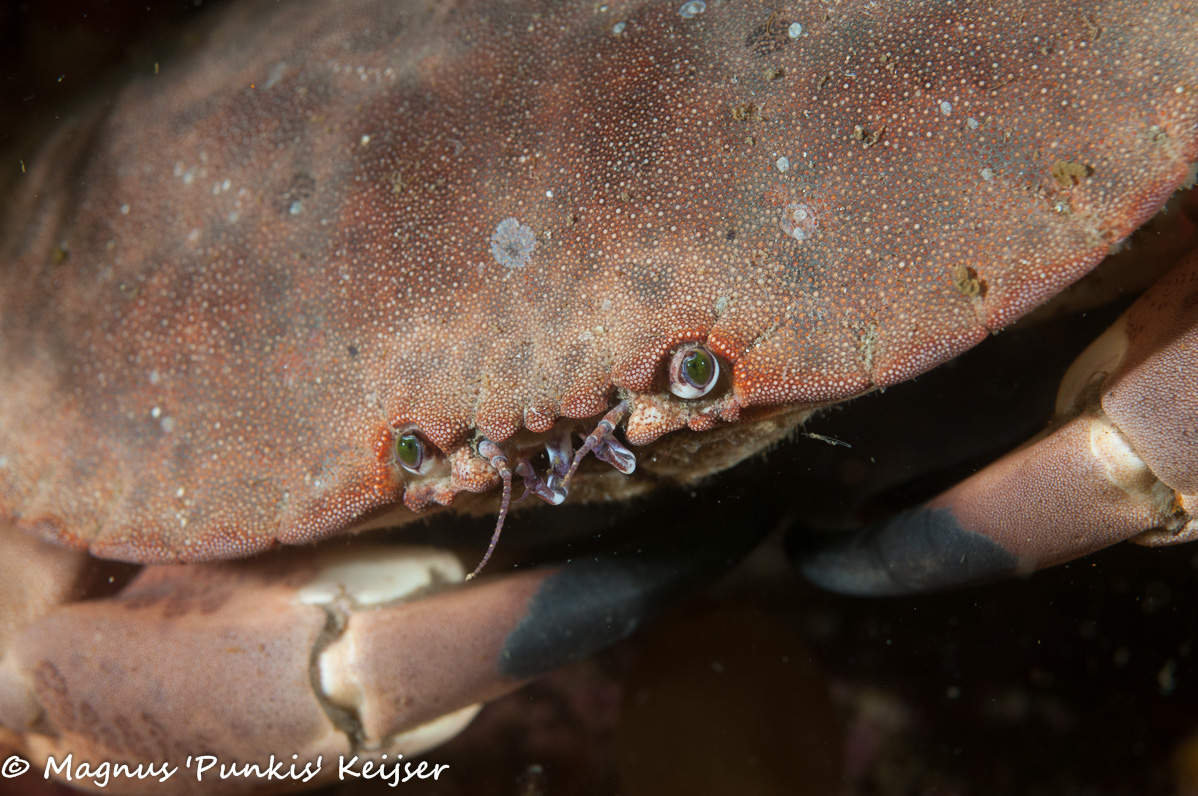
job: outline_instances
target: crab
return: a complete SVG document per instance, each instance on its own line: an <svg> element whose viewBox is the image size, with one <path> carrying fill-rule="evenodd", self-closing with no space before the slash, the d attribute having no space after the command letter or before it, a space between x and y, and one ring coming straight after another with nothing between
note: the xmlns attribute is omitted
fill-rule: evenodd
<svg viewBox="0 0 1198 796"><path fill-rule="evenodd" d="M650 535L606 556L513 570L500 535L515 505L596 503L600 513L666 484L692 485L778 444L829 406L905 382L960 354L1077 283L1193 179L1198 152L1198 19L1187 4L1050 3L1019 12L980 3L513 3L347 2L233 5L193 40L193 51L72 116L13 181L0 235L0 527L5 551L0 656L0 740L50 774L96 787L103 762L151 767L120 782L125 791L244 791L262 783L202 766L258 764L293 787L386 771L457 734L484 703L629 634L750 550L774 522L750 500L699 509L715 521ZM834 590L879 595L950 587L1051 567L1124 539L1171 545L1196 535L1198 268L1190 222L1182 211L1157 259L1177 263L1066 372L1052 425L1038 438L926 503L850 534L791 534L798 570ZM438 537L478 512L495 516L488 546L471 571ZM422 545L382 545L427 516Z"/></svg>

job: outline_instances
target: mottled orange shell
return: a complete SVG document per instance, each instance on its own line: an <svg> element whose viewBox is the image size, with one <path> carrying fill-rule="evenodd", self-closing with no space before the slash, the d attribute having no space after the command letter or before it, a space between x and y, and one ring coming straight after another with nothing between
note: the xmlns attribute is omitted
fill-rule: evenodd
<svg viewBox="0 0 1198 796"><path fill-rule="evenodd" d="M402 502L407 481L390 452L396 430L415 424L452 464L446 495L498 482L473 446L601 413L622 397L635 407L622 433L636 446L679 428L704 429L763 416L770 407L824 404L907 379L961 352L1076 280L1163 204L1198 156L1198 22L1193 2L788 2L481 2L263 2L246 2L221 18L198 50L141 79L57 132L8 198L0 244L0 510L28 528L105 556L147 561L223 558L339 532ZM665 391L664 364L681 341L705 341L732 375L724 394L688 405Z"/></svg>

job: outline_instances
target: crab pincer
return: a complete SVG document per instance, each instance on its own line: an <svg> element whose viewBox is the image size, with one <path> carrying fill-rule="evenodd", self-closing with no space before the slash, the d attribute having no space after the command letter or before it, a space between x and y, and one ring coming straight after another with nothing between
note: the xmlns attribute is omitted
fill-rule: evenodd
<svg viewBox="0 0 1198 796"><path fill-rule="evenodd" d="M433 548L358 542L316 561L293 550L269 559L198 566L160 565L139 570L114 564L99 570L88 556L28 536L0 522L0 582L27 594L21 611L7 614L0 630L0 742L9 742L43 769L51 756L96 765L107 760L178 764L201 751L226 764L268 766L276 758L316 772L312 785L335 778L340 757L390 766L399 756L413 761L464 729L484 703L627 636L709 582L756 545L772 521L759 507L732 502L720 508L726 520L651 541L632 539L623 551L492 576L463 588L464 570L456 556ZM255 781L233 777L204 783L204 793L237 794L254 791ZM122 793L164 793L156 778L122 781ZM675 517L704 509L677 496L659 511ZM724 533L728 523L742 523L742 533Z"/></svg>
<svg viewBox="0 0 1198 796"><path fill-rule="evenodd" d="M790 535L790 550L801 572L816 583L840 592L868 595L887 595L949 588L1021 574L1076 558L1126 539L1154 547L1198 539L1198 255L1196 251L1155 285L1078 357L1063 379L1057 398L1057 415L1048 431L922 506L855 532L814 534L800 528Z"/></svg>

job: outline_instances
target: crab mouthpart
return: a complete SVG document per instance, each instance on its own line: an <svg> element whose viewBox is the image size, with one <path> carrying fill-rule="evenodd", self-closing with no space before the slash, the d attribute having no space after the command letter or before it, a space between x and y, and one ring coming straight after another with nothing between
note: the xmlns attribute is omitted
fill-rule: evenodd
<svg viewBox="0 0 1198 796"><path fill-rule="evenodd" d="M630 410L629 401L622 401L604 415L593 432L586 437L582 447L574 453L569 428L561 427L553 432L544 446L550 462L549 471L543 480L536 472L527 453L518 457L514 472L524 479L525 492L515 502L522 502L531 492L552 505L561 505L568 495L570 481L583 459L589 452L627 476L636 470L636 455L611 435L619 422ZM465 579L470 581L479 574L490 559L498 543L509 508L514 503L511 499L513 475L507 451L497 443L484 438L478 445L478 452L498 473L503 483L499 514L488 548L478 565Z"/></svg>

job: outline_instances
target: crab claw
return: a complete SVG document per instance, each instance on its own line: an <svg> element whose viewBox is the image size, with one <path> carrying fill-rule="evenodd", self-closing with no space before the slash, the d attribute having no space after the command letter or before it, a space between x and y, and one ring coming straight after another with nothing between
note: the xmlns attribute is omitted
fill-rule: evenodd
<svg viewBox="0 0 1198 796"><path fill-rule="evenodd" d="M813 535L792 533L789 540L793 560L806 577L831 590L864 595L887 595L952 587L1018 574L1061 563L1126 539L1149 545L1171 544L1198 538L1198 255L1197 251L1151 289L1077 359L1061 383L1053 429L917 509L857 532Z"/></svg>
<svg viewBox="0 0 1198 796"><path fill-rule="evenodd" d="M655 545L640 540L619 554L485 578L463 586L463 568L455 556L439 549L358 544L333 552L291 551L238 562L134 568L119 565L113 587L99 562L24 535L0 523L0 593L19 609L0 616L0 744L13 747L32 762L39 778L50 758L97 765L104 761L177 766L172 793L190 787L202 754L227 765L283 761L283 771L324 763L310 785L338 777L339 761L393 765L400 753L409 761L464 729L484 703L620 639L725 570L756 544L769 525L742 511L743 533L727 533L731 517L696 531L692 523ZM243 793L259 784L255 778L218 778L218 767L198 786L206 793ZM165 792L153 778L120 780L121 792Z"/></svg>

